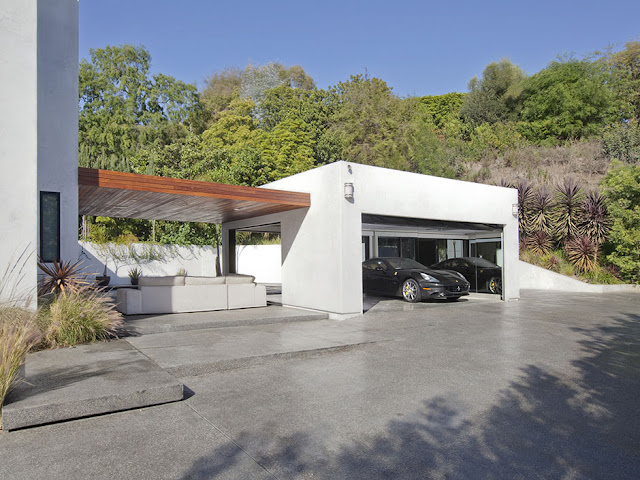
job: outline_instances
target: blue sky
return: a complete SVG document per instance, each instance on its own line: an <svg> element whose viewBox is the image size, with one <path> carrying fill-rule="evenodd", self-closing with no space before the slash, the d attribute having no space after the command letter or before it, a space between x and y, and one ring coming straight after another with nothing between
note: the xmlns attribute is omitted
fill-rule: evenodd
<svg viewBox="0 0 640 480"><path fill-rule="evenodd" d="M584 55L612 44L620 49L624 43L640 37L640 2L631 0L587 1L542 0L525 2L464 0L435 2L410 0L364 1L244 0L240 1L190 0L80 0L80 58L89 58L89 49L128 43L146 46L152 57L152 69L201 86L206 76L229 66L243 67L249 63L279 62L288 66L300 64L323 88L365 71L386 81L398 95L434 95L454 91L465 92L470 77L481 74L487 63L508 57L531 75L561 54Z"/></svg>

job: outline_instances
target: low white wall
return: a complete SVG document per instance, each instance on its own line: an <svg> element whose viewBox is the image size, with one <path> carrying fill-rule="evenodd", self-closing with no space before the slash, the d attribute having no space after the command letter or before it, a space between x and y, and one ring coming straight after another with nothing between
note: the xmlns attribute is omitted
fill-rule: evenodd
<svg viewBox="0 0 640 480"><path fill-rule="evenodd" d="M640 286L636 285L607 285L591 284L569 277L551 271L528 263L520 260L519 270L520 274L520 289L552 290L565 292L588 293L601 293L614 292L635 291L640 293Z"/></svg>
<svg viewBox="0 0 640 480"><path fill-rule="evenodd" d="M216 276L215 268L216 250L210 246L180 246L172 245L132 244L131 246L110 244L104 245L99 245L88 242L79 242L82 250L80 256L87 273L103 274L105 253L114 252L118 258L114 260L113 256L107 259L107 269L111 285L123 285L131 283L128 276L129 270L135 267L139 268L145 276L175 275L182 268L186 270L188 275L195 276ZM280 245L263 245L245 246L239 245L236 250L237 272L256 276L256 282L263 283L281 283L280 266ZM145 252L152 248L159 260L145 261L136 261L128 252L129 248L133 249L138 257L145 257Z"/></svg>
<svg viewBox="0 0 640 480"><path fill-rule="evenodd" d="M278 243L274 245L238 245L236 248L236 260L237 264L236 269L237 273L253 275L258 283L282 283L281 276L281 247Z"/></svg>

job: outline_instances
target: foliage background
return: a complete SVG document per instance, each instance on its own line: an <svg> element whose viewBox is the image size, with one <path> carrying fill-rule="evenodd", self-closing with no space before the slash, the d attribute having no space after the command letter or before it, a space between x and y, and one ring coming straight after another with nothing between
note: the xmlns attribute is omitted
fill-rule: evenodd
<svg viewBox="0 0 640 480"><path fill-rule="evenodd" d="M151 54L143 47L128 45L91 50L90 58L81 62L79 100L79 163L84 166L190 179L257 186L337 160L346 160L370 165L486 183L517 185L525 181L535 187L554 191L571 177L585 195L601 190L611 197L612 207L607 216L616 219L608 244L599 244L595 256L599 262L613 262L626 279L638 278L635 265L621 267L631 254L620 228L635 228L616 205L623 201L612 172L603 183L613 159L633 167L640 159L640 41L631 41L617 51L610 49L582 58L558 57L541 70L529 76L507 58L489 64L480 75L469 80L469 92L433 96L400 98L384 80L358 73L328 89L320 89L302 67L272 63L228 68L210 75L201 89L170 76L151 73ZM218 245L220 230L216 225L101 218L86 218L85 236L94 241L156 241L162 243ZM638 182L632 174L628 182ZM603 247L607 254L597 256Z"/></svg>

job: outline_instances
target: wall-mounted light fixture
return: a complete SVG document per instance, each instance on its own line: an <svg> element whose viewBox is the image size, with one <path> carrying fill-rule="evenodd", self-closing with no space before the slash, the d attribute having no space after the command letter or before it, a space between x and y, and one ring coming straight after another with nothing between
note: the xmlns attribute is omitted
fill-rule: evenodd
<svg viewBox="0 0 640 480"><path fill-rule="evenodd" d="M353 199L354 197L354 187L353 183L348 182L344 184L344 195L345 199Z"/></svg>
<svg viewBox="0 0 640 480"><path fill-rule="evenodd" d="M513 216L517 217L519 213L519 211L518 204L516 203L514 204L512 204L512 212Z"/></svg>

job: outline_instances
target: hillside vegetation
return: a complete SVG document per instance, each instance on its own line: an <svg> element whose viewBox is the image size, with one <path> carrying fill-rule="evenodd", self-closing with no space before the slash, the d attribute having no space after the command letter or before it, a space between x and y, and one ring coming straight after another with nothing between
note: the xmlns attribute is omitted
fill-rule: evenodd
<svg viewBox="0 0 640 480"><path fill-rule="evenodd" d="M609 50L584 58L560 57L530 76L506 58L487 65L481 75L469 80L469 92L434 96L399 98L384 80L358 74L327 89L318 88L301 66L287 66L275 63L229 68L209 75L201 89L163 74L150 74L150 54L145 48L128 45L96 49L80 64L80 90L79 159L81 166L254 186L258 186L338 159L426 174L547 191L554 206L562 203L562 186L571 181L577 186L577 200L601 191L607 233L596 240L595 265L613 265L627 279L638 278L618 261L640 247L632 220L620 225L626 234L609 235L610 227L616 232L616 218L607 210L617 175L633 180L640 158L640 41L631 41L619 50ZM94 240L132 239L179 243L217 243L220 229L216 226L99 218L89 218L85 232ZM565 251L567 242L587 233L582 226L561 237L549 231L553 247ZM530 237L541 232L522 223L523 245L530 243ZM587 215L586 206L577 201L576 221L582 225ZM619 254L613 238L626 238L627 244ZM633 211L639 201L629 197L627 210ZM612 174L610 168L614 159L622 162ZM526 216L535 214L528 205Z"/></svg>

